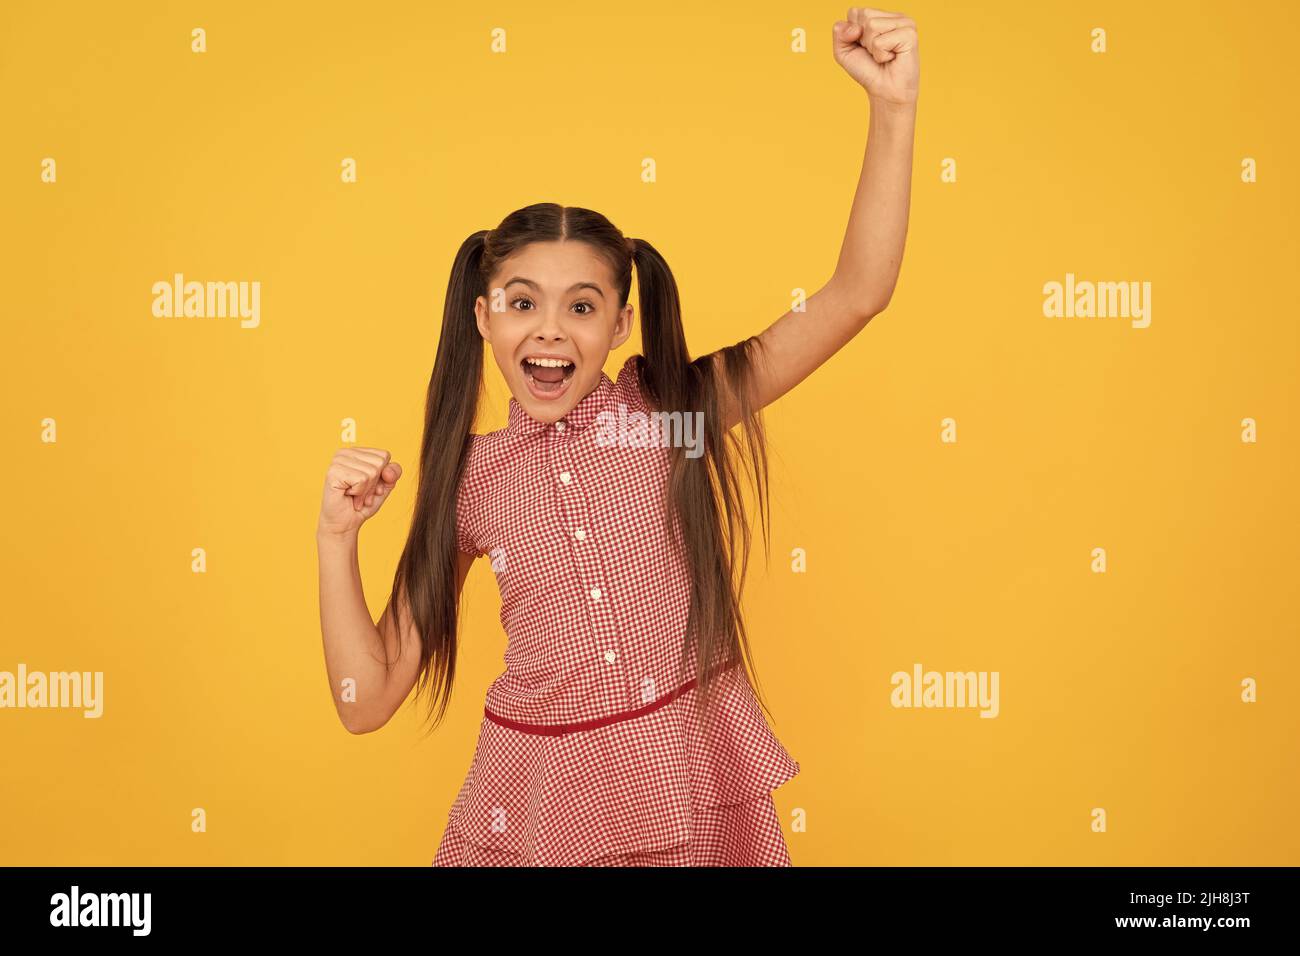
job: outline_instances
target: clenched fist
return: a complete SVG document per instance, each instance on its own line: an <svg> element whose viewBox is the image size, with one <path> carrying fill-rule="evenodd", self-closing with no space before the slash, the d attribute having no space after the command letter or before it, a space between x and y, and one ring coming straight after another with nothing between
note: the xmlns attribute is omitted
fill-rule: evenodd
<svg viewBox="0 0 1300 956"><path fill-rule="evenodd" d="M918 36L915 22L904 15L870 8L851 7L845 21L836 21L833 30L833 50L835 59L853 78L865 88L872 102L893 107L915 106L919 85Z"/></svg>
<svg viewBox="0 0 1300 956"><path fill-rule="evenodd" d="M391 461L387 450L361 447L345 447L336 453L327 471L317 533L345 534L356 530L379 510L403 472L399 464Z"/></svg>

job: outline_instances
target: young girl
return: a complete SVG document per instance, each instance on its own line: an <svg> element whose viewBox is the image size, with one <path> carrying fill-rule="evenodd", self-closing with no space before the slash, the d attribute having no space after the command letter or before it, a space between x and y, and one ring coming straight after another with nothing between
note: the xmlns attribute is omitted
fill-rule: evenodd
<svg viewBox="0 0 1300 956"><path fill-rule="evenodd" d="M767 727L748 675L753 667L739 600L751 543L739 475L753 477L766 540L766 466L760 410L813 372L887 306L895 286L906 236L918 71L916 25L901 15L855 8L834 27L834 57L870 96L868 147L837 269L827 285L757 336L692 361L686 346L675 280L652 244L627 237L596 211L542 203L512 213L495 229L470 235L455 257L428 395L413 521L386 607L376 627L364 602L357 561L357 532L389 496L403 469L382 449L340 449L328 471L318 531L322 628L328 672L340 720L355 734L381 728L416 686L433 688L434 726L444 715L455 672L460 589L475 557L488 557L501 594L507 668L489 687L473 762L450 811L434 865L789 865L789 855L770 792L801 769ZM511 391L507 427L487 434L472 433L482 380L485 339ZM603 371L605 360L633 331L633 306L628 302L633 266L638 276L643 354L628 359L613 381Z"/></svg>

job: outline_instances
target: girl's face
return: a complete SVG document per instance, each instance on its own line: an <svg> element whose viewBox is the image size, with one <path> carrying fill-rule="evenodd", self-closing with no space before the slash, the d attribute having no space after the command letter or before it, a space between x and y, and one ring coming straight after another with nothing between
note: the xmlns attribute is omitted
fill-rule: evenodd
<svg viewBox="0 0 1300 956"><path fill-rule="evenodd" d="M532 242L501 263L489 282L487 296L478 296L475 306L478 330L488 343L515 399L534 420L550 423L561 419L598 384L609 352L630 337L633 309L630 302L620 310L610 267L588 244L580 241Z"/></svg>

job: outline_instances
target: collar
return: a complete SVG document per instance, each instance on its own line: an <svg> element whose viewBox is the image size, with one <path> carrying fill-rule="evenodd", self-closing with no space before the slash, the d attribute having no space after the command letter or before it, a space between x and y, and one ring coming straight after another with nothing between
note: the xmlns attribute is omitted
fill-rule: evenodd
<svg viewBox="0 0 1300 956"><path fill-rule="evenodd" d="M579 432L594 421L599 413L606 408L613 399L615 392L614 382L602 371L600 379L595 388L580 400L562 419L567 430ZM509 404L507 432L514 435L521 435L537 433L553 428L553 424L538 421L530 416L515 398L511 397Z"/></svg>

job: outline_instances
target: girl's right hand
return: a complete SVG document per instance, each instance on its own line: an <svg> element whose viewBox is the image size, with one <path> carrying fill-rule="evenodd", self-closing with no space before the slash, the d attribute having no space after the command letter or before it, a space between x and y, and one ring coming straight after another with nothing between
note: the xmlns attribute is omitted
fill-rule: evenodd
<svg viewBox="0 0 1300 956"><path fill-rule="evenodd" d="M355 531L378 511L402 474L401 466L389 460L389 454L386 450L361 447L344 447L336 453L327 471L317 533L347 534Z"/></svg>

